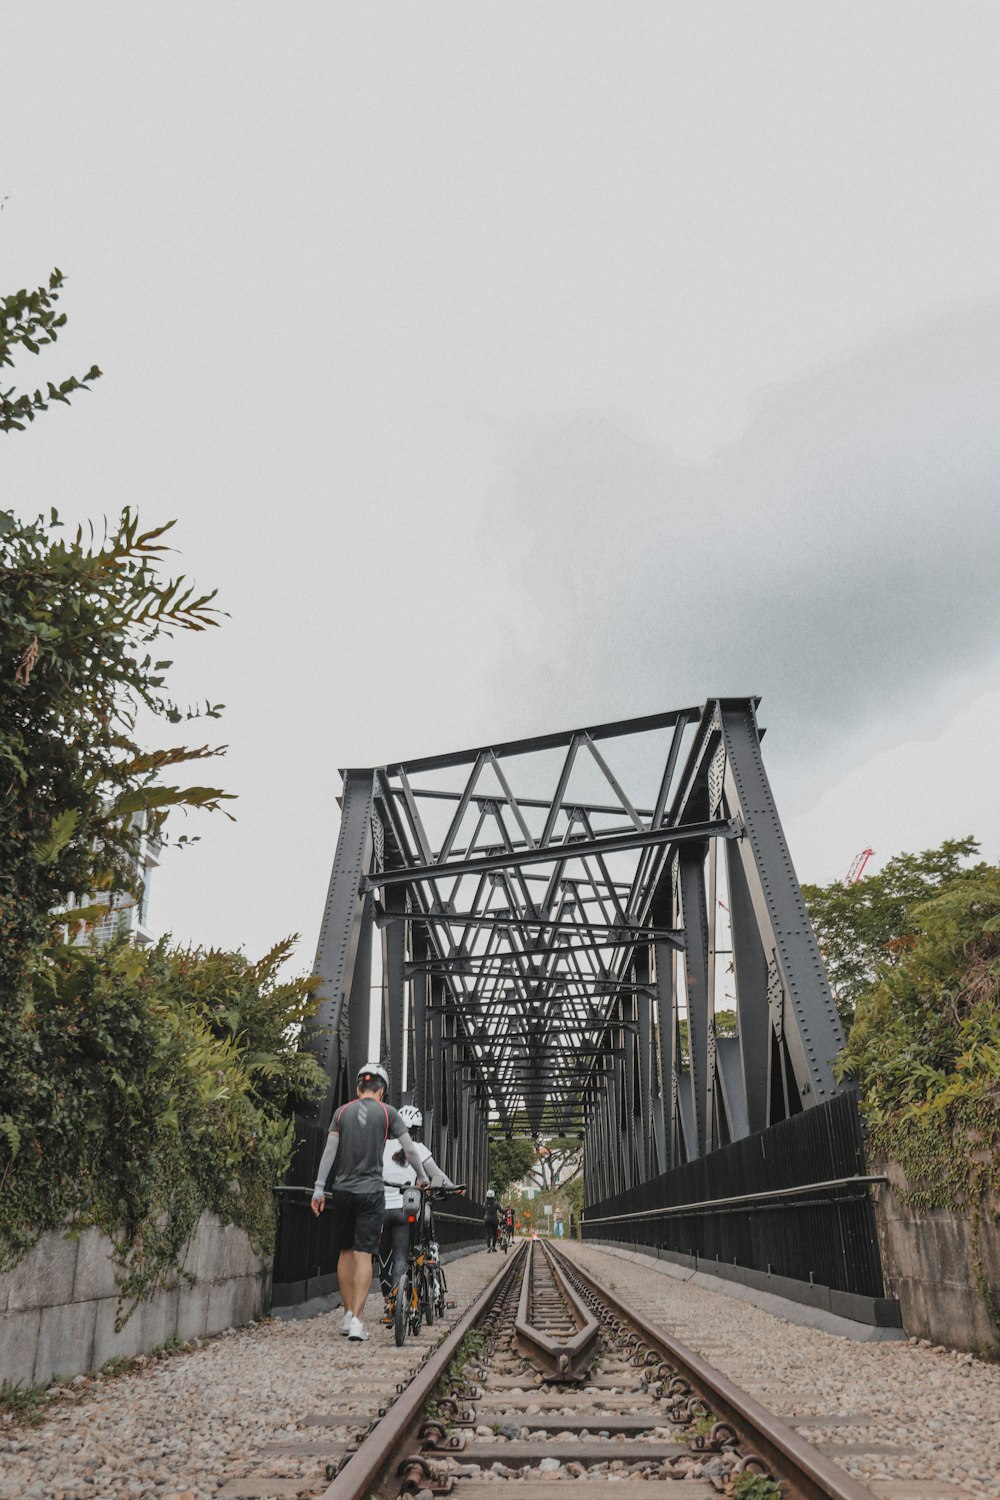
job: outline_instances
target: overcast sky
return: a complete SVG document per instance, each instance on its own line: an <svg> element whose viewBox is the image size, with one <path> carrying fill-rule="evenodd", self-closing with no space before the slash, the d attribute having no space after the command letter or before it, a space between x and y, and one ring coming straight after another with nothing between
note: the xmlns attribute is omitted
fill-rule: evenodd
<svg viewBox="0 0 1000 1500"><path fill-rule="evenodd" d="M152 893L151 923L183 940L262 950L287 931L302 932L302 966L311 962L336 834L337 769L700 702L712 694L761 694L766 758L801 879L834 879L867 844L879 858L973 832L1000 859L1000 529L996 523L1000 454L1000 9L992 3L526 3L77 3L17 10L17 64L4 67L0 169L2 290L39 283L59 264L71 323L51 358L20 367L21 381L102 365L95 392L1 442L2 501L26 513L54 504L75 520L135 505L150 523L176 516L177 566L218 590L230 617L218 632L177 643L176 695L226 702L224 784L239 795L237 823L188 820L203 841L166 861Z"/></svg>

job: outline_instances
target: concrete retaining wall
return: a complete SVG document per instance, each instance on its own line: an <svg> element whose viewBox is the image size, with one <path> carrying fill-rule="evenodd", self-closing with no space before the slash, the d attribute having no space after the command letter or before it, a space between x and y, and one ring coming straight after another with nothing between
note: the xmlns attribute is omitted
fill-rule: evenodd
<svg viewBox="0 0 1000 1500"><path fill-rule="evenodd" d="M184 1283L139 1305L119 1333L114 1328L120 1304L108 1238L94 1228L71 1240L56 1232L45 1234L32 1251L12 1270L0 1275L0 1380L39 1386L57 1375L66 1377L98 1370L110 1358L136 1356L176 1338L183 1340L218 1332L262 1316L269 1306L271 1264L255 1255L246 1234L205 1213L200 1220L185 1257L184 1270L196 1278L194 1286Z"/></svg>
<svg viewBox="0 0 1000 1500"><path fill-rule="evenodd" d="M1000 1330L993 1318L984 1291L977 1282L973 1223L970 1214L948 1209L914 1210L901 1201L898 1191L908 1191L909 1183L896 1163L880 1163L875 1170L887 1173L889 1184L875 1186L876 1215L886 1288L900 1303L904 1329L912 1336L925 1338L936 1344L996 1358L1000 1357ZM997 1222L1000 1202L985 1203L978 1234L979 1259L983 1278L995 1307L1000 1307L1000 1226Z"/></svg>

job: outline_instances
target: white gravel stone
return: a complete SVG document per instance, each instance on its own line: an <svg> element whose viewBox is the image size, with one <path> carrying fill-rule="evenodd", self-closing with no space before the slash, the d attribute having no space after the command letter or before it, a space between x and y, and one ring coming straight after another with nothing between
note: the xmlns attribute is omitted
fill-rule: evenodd
<svg viewBox="0 0 1000 1500"><path fill-rule="evenodd" d="M267 1442L321 1437L323 1429L301 1426L305 1417L348 1405L360 1410L359 1426L374 1418L377 1406L389 1401L396 1381L407 1381L433 1349L442 1330L436 1322L430 1334L397 1350L391 1332L380 1325L381 1295L371 1296L365 1313L370 1342L358 1345L339 1337L340 1310L308 1320L256 1324L210 1340L200 1339L190 1352L150 1361L116 1378L80 1377L69 1384L65 1405L54 1405L37 1427L22 1428L13 1422L3 1425L0 1500L161 1500L189 1494L193 1500L211 1500L225 1480L253 1475L309 1476L322 1488L325 1460L259 1453ZM445 1273L457 1307L447 1312L445 1322L452 1327L497 1267L482 1251L449 1264ZM373 1384L388 1385L390 1394L370 1391Z"/></svg>
<svg viewBox="0 0 1000 1500"><path fill-rule="evenodd" d="M669 1273L663 1264L644 1254L573 1244L569 1252L652 1323L674 1330L677 1338L696 1350L704 1339L706 1359L777 1414L786 1418L869 1414L874 1425L798 1429L807 1442L856 1442L858 1455L837 1455L834 1460L866 1484L919 1479L955 1484L968 1500L997 1500L1000 1495L1000 1366L933 1346L927 1341L859 1342L790 1323L737 1298L696 1286ZM866 1443L892 1444L904 1450L897 1455L865 1453Z"/></svg>

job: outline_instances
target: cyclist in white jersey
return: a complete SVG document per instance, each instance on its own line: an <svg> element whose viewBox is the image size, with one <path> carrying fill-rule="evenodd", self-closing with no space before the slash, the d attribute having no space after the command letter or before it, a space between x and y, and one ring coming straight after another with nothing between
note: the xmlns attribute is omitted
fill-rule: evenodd
<svg viewBox="0 0 1000 1500"><path fill-rule="evenodd" d="M416 1182L416 1173L409 1164L397 1141L389 1139L384 1146L382 1168L385 1202L380 1250L380 1281L383 1294L387 1299L393 1286L398 1285L406 1265L409 1237L408 1221L403 1209L403 1190ZM406 1127L417 1153L421 1158L424 1175L429 1178L432 1186L454 1188L454 1184L437 1164L428 1148L422 1141L423 1116L419 1108L413 1105L403 1105L398 1113Z"/></svg>

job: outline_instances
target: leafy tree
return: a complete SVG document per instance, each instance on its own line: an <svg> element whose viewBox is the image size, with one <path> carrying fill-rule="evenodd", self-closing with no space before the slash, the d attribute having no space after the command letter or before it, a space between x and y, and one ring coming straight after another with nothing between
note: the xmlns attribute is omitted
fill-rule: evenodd
<svg viewBox="0 0 1000 1500"><path fill-rule="evenodd" d="M164 674L172 663L151 654L176 630L199 631L218 621L211 594L198 595L184 580L160 577L168 524L142 533L136 517L127 509L98 542L81 530L63 539L57 514L23 523L10 511L0 511L0 985L13 986L31 950L46 938L55 908L72 906L74 898L115 889L137 891L133 857L138 837L133 815L145 811L149 832L158 835L172 805L220 808L227 794L215 787L159 785L155 778L165 768L222 753L208 746L144 749L134 737L140 708L174 726L187 716L166 695ZM220 705L205 704L203 714L218 718Z"/></svg>
<svg viewBox="0 0 1000 1500"><path fill-rule="evenodd" d="M63 274L57 267L50 275L48 285L30 292L24 289L0 298L0 369L12 367L19 349L38 356L42 348L56 342L59 331L66 323L66 314L58 312L55 305L64 282ZM83 377L68 377L58 385L47 381L45 394L39 387L32 393L17 394L15 387L0 390L0 431L24 430L25 424L34 420L36 413L47 410L52 402L69 404L70 395L87 389L102 374L95 364Z"/></svg>
<svg viewBox="0 0 1000 1500"><path fill-rule="evenodd" d="M525 1177L536 1160L536 1149L532 1141L521 1138L495 1140L490 1145L490 1183L501 1197L508 1188Z"/></svg>
<svg viewBox="0 0 1000 1500"><path fill-rule="evenodd" d="M491 1183L500 1191L527 1178L540 1190L550 1192L561 1182L566 1184L582 1172L582 1143L577 1137L544 1136L530 1137L525 1117L517 1116L514 1122L515 1129L521 1127L524 1133L507 1140L494 1141L491 1148Z"/></svg>
<svg viewBox="0 0 1000 1500"><path fill-rule="evenodd" d="M964 1100L992 1100L1000 1110L1000 867L983 865L911 911L918 929L895 963L883 967L876 983L859 999L854 1025L838 1068L853 1073L860 1083L867 1117L878 1127L897 1119L935 1118L940 1121Z"/></svg>
<svg viewBox="0 0 1000 1500"><path fill-rule="evenodd" d="M915 942L921 929L917 910L930 899L957 883L976 878L989 867L981 863L971 867L962 864L978 852L978 843L973 837L945 841L940 847L917 854L902 853L889 860L880 871L846 887L838 881L825 886L803 885L802 890L845 1025L849 1026L858 999L874 982L881 971L898 963Z"/></svg>
<svg viewBox="0 0 1000 1500"><path fill-rule="evenodd" d="M274 1188L290 1161L294 1110L325 1086L325 1076L313 1056L295 1050L294 1036L316 1009L314 980L277 978L292 941L278 944L256 964L237 954L111 945L73 947L60 940L65 925L102 916L105 906L72 909L74 897L118 890L138 895L136 814L156 837L174 806L220 809L227 795L216 787L161 785L156 778L166 768L215 756L225 748L171 746L149 750L136 739L140 713L174 726L199 714L182 710L167 696L162 642L178 630L202 630L219 621L213 597L161 572L170 524L142 532L135 514L126 508L117 524L64 537L57 514L26 522L0 509L0 1269L12 1264L46 1229L99 1225L113 1238L125 1298L140 1299L175 1278L192 1230L205 1208L244 1228L263 1254L274 1243ZM0 301L0 366L10 366L18 346L36 355L66 322L54 307L63 278L57 270L46 288ZM63 401L101 374L96 369L27 397L0 391L0 430L21 430L53 401ZM220 705L206 704L201 714L218 718Z"/></svg>
<svg viewBox="0 0 1000 1500"><path fill-rule="evenodd" d="M926 1207L950 1205L971 1208L977 1225L985 1195L1000 1188L1000 867L984 865L913 910L918 929L912 943L859 1000L854 1025L838 1068L857 1077L874 1152L901 1164L909 1180L911 1201Z"/></svg>
<svg viewBox="0 0 1000 1500"><path fill-rule="evenodd" d="M206 1208L246 1230L262 1254L272 1247L275 1218L273 1187L287 1168L295 1126L290 1113L325 1086L325 1075L313 1056L296 1052L292 1033L316 1010L315 980L276 978L289 946L281 943L255 965L241 954L170 950L165 940L145 951L120 940L103 947L54 947L3 1008L7 1020L0 1077L0 1270L15 1262L44 1230L98 1225L115 1243L123 1294L136 1300L173 1281L197 1219Z"/></svg>
<svg viewBox="0 0 1000 1500"><path fill-rule="evenodd" d="M534 1184L541 1190L547 1192L554 1190L558 1186L568 1183L583 1172L582 1142L577 1138L549 1137L538 1143L536 1158L529 1174Z"/></svg>
<svg viewBox="0 0 1000 1500"><path fill-rule="evenodd" d="M155 786L156 775L165 767L220 753L211 747L144 749L134 739L140 708L175 725L185 716L166 694L164 674L171 661L153 659L152 649L177 630L201 630L218 622L212 594L199 595L183 580L160 576L169 524L143 532L128 508L97 542L92 529L64 538L57 513L25 523L11 510L0 510L0 988L12 987L34 947L45 940L54 908L71 905L73 897L122 888L137 894L134 856L139 835L133 814L145 811L149 833L159 835L169 807L182 804L219 808L225 795L219 788ZM44 288L15 292L0 300L0 367L10 367L21 350L34 355L56 340L67 316L56 308L64 277L57 268ZM0 392L0 431L21 430L53 401L64 402L101 374L95 365L81 380L74 377L31 396ZM217 718L218 706L206 705L204 713Z"/></svg>

